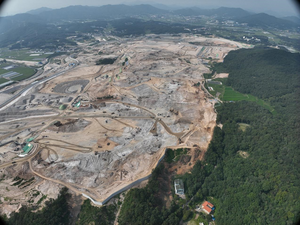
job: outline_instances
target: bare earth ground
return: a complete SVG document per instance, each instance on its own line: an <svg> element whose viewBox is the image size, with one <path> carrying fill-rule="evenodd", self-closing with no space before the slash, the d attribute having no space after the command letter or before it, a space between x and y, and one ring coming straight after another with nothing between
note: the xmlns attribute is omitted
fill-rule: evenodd
<svg viewBox="0 0 300 225"><path fill-rule="evenodd" d="M228 78L228 75L230 74L226 73L222 73L218 74L215 74L217 75L213 76L214 79L219 78Z"/></svg>
<svg viewBox="0 0 300 225"><path fill-rule="evenodd" d="M70 71L66 64L58 65L49 63L46 67L46 75L65 69L66 73L35 88L6 110L0 111L1 119L0 144L4 144L0 149L0 189L5 191L0 193L1 213L9 214L19 209L21 205L35 205L43 195L47 199L56 197L61 187L65 186L78 195L85 194L97 201L102 202L110 195L137 180L150 175L167 148L189 148L188 157L179 162L180 166L174 164L170 171L179 174L187 173L197 161L202 159L212 137L213 130L216 125L216 114L214 108L214 103L202 88L193 85L204 81L203 74L210 71L204 64L211 58L216 61L221 61L229 51L242 47L240 43L222 39L197 37L186 35L174 37L163 34L159 40L153 35L148 35L138 40L121 39L87 48L88 43L79 45L85 50L78 53L76 60L80 64ZM17 156L21 153L20 144L30 137L36 137L33 142L34 148L24 159ZM114 64L95 66L95 61L106 56L118 57ZM59 56L59 60L70 62L75 59ZM14 180L17 176L23 179L20 186ZM57 109L63 104L67 106L66 110ZM73 106L78 101L82 102L79 108ZM121 66L127 57L129 65ZM39 203L42 208L45 199ZM101 57L96 53L103 51ZM189 44L196 41L197 45ZM220 73L219 77L226 77Z"/></svg>

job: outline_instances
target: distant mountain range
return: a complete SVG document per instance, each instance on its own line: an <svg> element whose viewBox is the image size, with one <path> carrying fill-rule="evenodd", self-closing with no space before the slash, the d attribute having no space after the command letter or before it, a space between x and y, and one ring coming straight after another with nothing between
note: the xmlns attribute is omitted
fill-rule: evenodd
<svg viewBox="0 0 300 225"><path fill-rule="evenodd" d="M116 19L120 18L141 15L153 15L151 14L159 15L168 13L168 11L166 10L159 9L150 5L138 5L134 6L122 5L106 5L101 7L87 6L71 6L59 9L47 10L43 9L43 10L39 9L34 12L42 11L40 13L36 14L49 22L57 22L63 20L86 20L109 19Z"/></svg>
<svg viewBox="0 0 300 225"><path fill-rule="evenodd" d="M179 9L186 8L181 6L175 5L167 5L155 2L147 1L143 1L143 4L150 5L159 9L168 10L168 11L177 10ZM140 3L140 1L136 0L138 1L134 1L127 4L126 5L134 6L135 5L139 5Z"/></svg>
<svg viewBox="0 0 300 225"><path fill-rule="evenodd" d="M195 7L191 8L180 9L173 12L176 14L186 16L196 16L201 15L210 16L214 16L218 18L226 18L231 19L238 18L246 16L251 15L251 13L240 8L231 8L223 7L216 9L202 9Z"/></svg>
<svg viewBox="0 0 300 225"><path fill-rule="evenodd" d="M71 6L59 9L41 8L27 12L28 13L18 14L13 16L1 17L0 20L0 34L9 30L17 27L24 26L29 23L51 23L67 21L94 20L109 20L141 15L160 15L169 13L169 11L159 9L149 5L139 5L135 6L119 5L106 5L101 7L83 6Z"/></svg>
<svg viewBox="0 0 300 225"><path fill-rule="evenodd" d="M150 5L142 4L144 5L135 5L131 6L125 5L107 5L98 7L90 6L71 6L59 9L52 9L44 7L24 13L0 18L0 34L8 31L11 29L23 26L30 23L35 23L39 24L48 23L58 23L71 21L94 20L107 20L122 19L122 18L148 15L170 15L193 16L198 16L203 15L208 16L212 16L219 19L230 19L242 23L246 23L250 26L264 27L268 27L282 29L299 28L299 18L293 17L278 18L264 13L256 14L251 13L240 8L229 8L223 7L216 9L201 9L196 7L174 10L170 10L160 9ZM164 8L164 5L159 5L163 8Z"/></svg>
<svg viewBox="0 0 300 225"><path fill-rule="evenodd" d="M53 10L53 9L45 7L43 7L33 10L28 11L27 13L30 14L36 15L44 12Z"/></svg>
<svg viewBox="0 0 300 225"><path fill-rule="evenodd" d="M297 24L300 24L300 18L295 16L287 16L289 17L285 17L281 18L295 23Z"/></svg>
<svg viewBox="0 0 300 225"><path fill-rule="evenodd" d="M46 23L46 20L36 15L28 14L29 13L25 13L21 14L18 14L13 16L9 16L0 18L0 35L3 33L7 32L12 29L18 28L26 25L30 23L34 23L38 24L42 23Z"/></svg>
<svg viewBox="0 0 300 225"><path fill-rule="evenodd" d="M287 29L289 29L297 27L297 24L293 22L289 21L285 19L281 19L274 16L269 15L265 13L260 13L258 14L251 15L244 17L238 18L236 21L240 23L247 23L248 25L249 26L267 28Z"/></svg>

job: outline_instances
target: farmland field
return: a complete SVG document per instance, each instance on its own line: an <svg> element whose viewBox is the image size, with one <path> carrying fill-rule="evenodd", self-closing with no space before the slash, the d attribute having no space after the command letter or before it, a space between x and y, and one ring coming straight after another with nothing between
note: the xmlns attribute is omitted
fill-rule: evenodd
<svg viewBox="0 0 300 225"><path fill-rule="evenodd" d="M272 113L274 114L276 113L274 109L273 109L271 105L261 99L258 98L252 95L248 94L243 94L234 90L230 87L225 87L225 91L224 95L222 99L224 101L243 101L241 100L249 101L253 101L267 109Z"/></svg>
<svg viewBox="0 0 300 225"><path fill-rule="evenodd" d="M49 56L50 55L41 53L40 55L36 56L29 56L33 53L29 53L29 50L14 50L2 49L1 53L0 54L0 58L11 59L19 60L32 61L41 61L41 59L49 57Z"/></svg>
<svg viewBox="0 0 300 225"><path fill-rule="evenodd" d="M27 67L23 66L18 66L12 69L8 70L3 69L3 67L10 65L12 64L8 63L10 64L3 63L5 64L1 64L0 69L0 75L11 72L16 72L20 74L22 74L21 75L14 78L9 78L12 80L16 81L20 81L25 79L35 74L35 72L36 72L34 68ZM10 80L1 77L0 80L0 84L8 81ZM15 63L14 65L16 65Z"/></svg>
<svg viewBox="0 0 300 225"><path fill-rule="evenodd" d="M0 75L8 72L7 70L0 68Z"/></svg>
<svg viewBox="0 0 300 225"><path fill-rule="evenodd" d="M212 95L216 96L217 93L220 93L219 98L223 101L243 101L241 100L249 101L253 101L267 109L274 114L276 113L274 109L271 106L271 105L261 99L259 99L256 97L252 95L248 94L243 94L237 91L236 91L232 88L227 86L214 84L207 85L213 88L215 90L213 91L209 91Z"/></svg>
<svg viewBox="0 0 300 225"><path fill-rule="evenodd" d="M13 69L10 71L14 71L24 75L20 76L17 77L12 79L12 80L18 81L23 80L35 74L35 69L27 67L18 67Z"/></svg>
<svg viewBox="0 0 300 225"><path fill-rule="evenodd" d="M248 96L240 93L234 90L230 87L225 87L225 92L223 96L222 100L227 101L235 101L246 100L250 100Z"/></svg>
<svg viewBox="0 0 300 225"><path fill-rule="evenodd" d="M219 98L223 98L221 97L223 96L225 91L225 87L222 85L213 84L209 84L208 86L213 88L213 91L209 91L212 95L216 96L217 93L221 93L220 94Z"/></svg>
<svg viewBox="0 0 300 225"><path fill-rule="evenodd" d="M0 78L0 84L7 82L9 80L3 79L5 78Z"/></svg>

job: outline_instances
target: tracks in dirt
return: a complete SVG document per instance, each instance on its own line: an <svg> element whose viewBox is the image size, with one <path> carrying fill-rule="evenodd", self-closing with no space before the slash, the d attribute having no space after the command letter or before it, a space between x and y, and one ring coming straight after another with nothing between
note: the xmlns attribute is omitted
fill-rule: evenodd
<svg viewBox="0 0 300 225"><path fill-rule="evenodd" d="M8 167L14 165L18 163L22 163L27 161L30 160L30 159L35 157L41 150L36 148L38 148L38 147L35 143L34 146L31 152L28 157L21 158L20 160L16 160L11 162L4 163L0 165L0 169Z"/></svg>
<svg viewBox="0 0 300 225"><path fill-rule="evenodd" d="M32 172L37 176L38 176L46 180L48 180L58 184L60 184L70 189L76 193L81 195L83 190L88 191L88 194L95 197L97 196L94 190L90 190L89 188L84 187L80 185L72 184L64 182L60 180L55 179L48 177L45 176L35 171L32 166L32 162L30 158L28 161L29 163L29 167Z"/></svg>
<svg viewBox="0 0 300 225"><path fill-rule="evenodd" d="M41 138L34 141L35 149L29 156L19 160L16 160L15 163L21 163L28 162L30 170L37 176L55 183L65 186L73 191L78 194L83 194L89 197L100 204L104 203L114 196L117 193L121 192L130 188L144 180L148 179L151 174L145 177L135 181L125 186L121 189L117 191L112 194L102 202L97 202L101 198L95 189L96 188L88 188L81 185L66 182L48 177L34 170L32 163L32 159L44 150L47 150L48 159L51 161L56 161L59 157L55 150L52 148L60 148L71 151L75 151L83 153L88 153L92 152L92 148L73 144L68 142L49 138ZM60 119L79 118L94 118L100 126L109 131L115 131L117 130L112 130L102 125L97 118L110 118L115 120L127 126L134 127L120 120L121 118L128 119L150 119L155 120L154 126L156 133L157 127L157 123L161 124L169 134L173 135L179 139L186 134L190 132L183 131L178 133L173 132L165 123L161 118L157 118L155 114L150 110L148 108L130 103L118 101L107 101L100 101L102 102L116 104L122 104L131 107L138 108L150 114L149 116L119 116L115 115L95 114L96 113L90 114L87 113L83 114L65 115L61 114L54 116L45 117L54 120ZM2 168L13 165L12 162L1 165L0 164L0 168ZM49 123L49 124L41 130L44 130L53 123ZM163 154L157 164L163 159L164 155ZM51 141L51 144L47 143L47 141ZM57 144L53 144L53 142L58 142ZM96 102L90 102L94 104ZM19 129L21 130L25 128Z"/></svg>
<svg viewBox="0 0 300 225"><path fill-rule="evenodd" d="M41 115L41 117L45 117L54 120L59 119L82 118L94 118L100 126L107 130L111 131L115 131L117 130L112 130L102 125L97 118L110 118L115 120L127 126L130 125L119 120L123 118L126 119L155 119L154 128L156 134L157 130L157 123L161 124L169 134L173 135L179 139L189 134L192 131L186 132L183 131L178 133L173 132L160 118L157 118L155 114L148 109L144 107L129 103L118 101L103 101L109 103L113 103L123 104L127 106L138 108L144 110L152 116L122 116L98 114L88 115L85 114L81 115L72 115L68 116L60 114L56 116L51 116L53 115L47 116ZM65 149L70 150L76 151L84 153L88 153L92 151L92 148L76 145L66 142L60 140L50 139L38 139L35 143L42 144L46 147L60 147ZM19 163L24 162L29 160L39 153L41 151L37 150L34 154L30 155L30 157L25 157L24 159L13 161ZM22 131L23 130L29 128L29 126L27 127L18 129L18 130L12 133L8 134L0 139L3 140L8 137ZM51 144L45 144L44 140L57 141L63 143L67 145ZM0 165L0 168L3 168L12 165L11 163L7 163ZM52 124L50 122L47 126L42 129L42 131ZM24 120L29 120L33 118L24 118ZM39 126L41 125L37 125L32 127L30 128ZM55 151L51 149L47 151ZM37 115L35 118L39 118ZM121 132L120 130L116 132Z"/></svg>
<svg viewBox="0 0 300 225"><path fill-rule="evenodd" d="M73 151L85 153L90 153L93 149L86 147L77 145L73 145L69 143L62 141L51 139L44 138L36 140L36 149L33 154L23 159L18 161L18 163L24 162L28 161L30 169L35 175L40 177L44 179L67 187L75 192L80 194L84 193L89 196L95 199L99 199L99 194L91 189L82 186L77 184L67 183L63 181L54 179L50 177L45 176L37 171L35 171L34 164L35 166L33 158L43 150L48 151L48 158L51 162L57 160L59 156L57 154L55 150L57 148L62 148L68 151ZM146 120L150 119L155 121L153 127L156 134L157 132L157 124L159 123L163 126L167 133L174 136L178 139L182 139L183 138L188 139L192 132L192 131L173 132L170 128L165 122L149 109L145 107L124 102L118 101L103 101L107 103L120 104L140 109L144 112L145 116L123 116L111 115L96 113L73 113L69 115L52 115L44 117L45 119L50 120L66 119L79 118L91 118L95 120L101 127L108 131L119 132L124 132L111 129L102 124L100 118L110 118L114 120L127 126L134 127L129 124L122 121L122 119L128 119L135 120L141 119ZM138 96L132 95L131 89L135 87L122 88L114 85L115 78L115 74L113 73L110 84L121 96L125 94L130 98L136 100ZM81 94L87 93L92 86L93 82L89 83L85 88ZM146 84L155 91L160 93L160 89L154 85ZM96 76L102 72L102 66L96 74ZM106 73L113 72L117 71L114 69L111 71L106 71ZM185 67L183 70L176 72L180 73L186 69ZM159 161L163 158L163 155L160 155L161 157ZM46 143L49 140L51 144ZM135 182L129 185L134 185L136 181ZM145 177L141 179L148 179ZM30 120L33 118L27 118ZM136 85L138 86L142 84ZM124 188L128 188L127 186Z"/></svg>

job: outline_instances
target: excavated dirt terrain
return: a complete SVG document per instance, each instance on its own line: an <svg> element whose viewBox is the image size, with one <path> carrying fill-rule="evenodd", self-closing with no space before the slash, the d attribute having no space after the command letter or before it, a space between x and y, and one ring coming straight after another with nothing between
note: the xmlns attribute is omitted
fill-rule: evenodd
<svg viewBox="0 0 300 225"><path fill-rule="evenodd" d="M46 76L63 70L63 74L35 87L11 106L1 111L0 148L0 188L7 191L0 194L1 213L9 214L24 205L37 205L41 208L46 200L57 196L61 187L65 186L78 195L88 196L98 202L102 202L115 193L138 180L149 176L164 155L166 148L189 148L188 153L180 158L169 170L173 173L182 174L189 171L197 161L202 159L210 142L216 122L214 103L205 90L203 74L210 71L206 65L209 60L221 61L228 52L242 47L241 43L215 38L206 38L183 35L176 37L164 35L158 40L155 35L148 35L137 40L131 39L120 39L95 45L91 49L81 43L82 51L77 55L75 67L70 68L65 64L48 63ZM100 50L104 56L118 57L114 64L95 66L95 62L101 58L98 54ZM28 138L32 138L32 150L24 157L19 157ZM60 56L56 60L75 62L70 56ZM67 107L63 111L60 107L62 104Z"/></svg>

